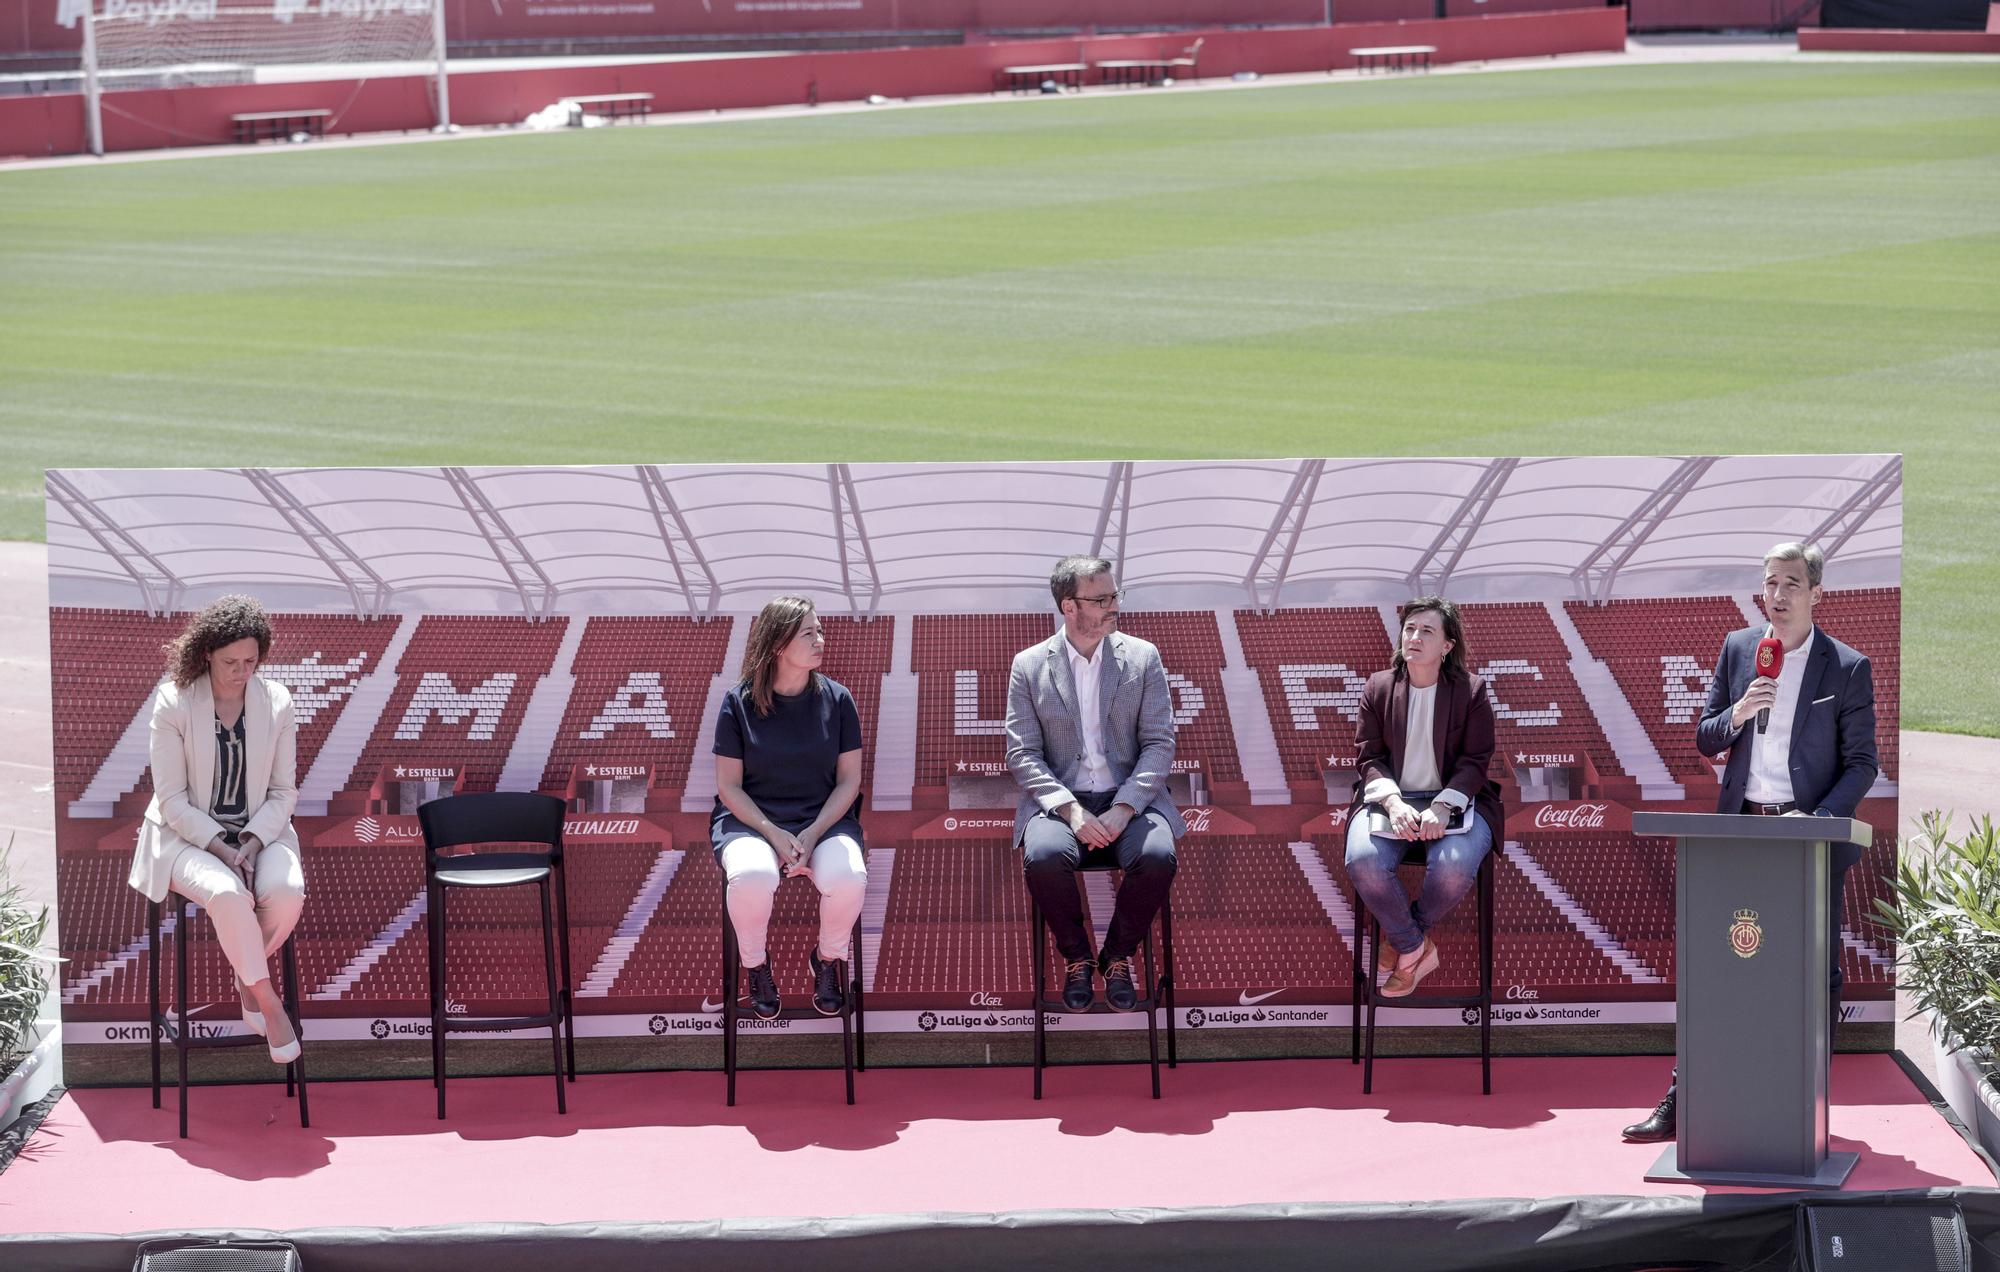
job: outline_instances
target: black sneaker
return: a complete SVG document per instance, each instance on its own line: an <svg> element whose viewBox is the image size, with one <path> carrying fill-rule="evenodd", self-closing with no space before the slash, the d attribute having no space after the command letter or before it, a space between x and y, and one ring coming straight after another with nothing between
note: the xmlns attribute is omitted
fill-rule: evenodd
<svg viewBox="0 0 2000 1272"><path fill-rule="evenodd" d="M822 960L815 945L809 953L809 966L814 984L813 1004L816 1010L824 1016L837 1016L843 1011L845 1001L841 977L843 963L838 960Z"/></svg>
<svg viewBox="0 0 2000 1272"><path fill-rule="evenodd" d="M1064 1008L1072 1012L1086 1012L1092 1004L1095 994L1093 977L1096 970L1095 960L1087 959L1068 962L1062 996Z"/></svg>
<svg viewBox="0 0 2000 1272"><path fill-rule="evenodd" d="M1139 1004L1139 998L1133 979L1131 961L1127 958L1107 960L1103 967L1105 987L1105 998L1108 1006L1114 1011L1127 1012L1135 1010Z"/></svg>
<svg viewBox="0 0 2000 1272"><path fill-rule="evenodd" d="M744 969L747 977L748 995L752 1011L761 1019L775 1019L781 1012L781 1000L768 960L756 967Z"/></svg>

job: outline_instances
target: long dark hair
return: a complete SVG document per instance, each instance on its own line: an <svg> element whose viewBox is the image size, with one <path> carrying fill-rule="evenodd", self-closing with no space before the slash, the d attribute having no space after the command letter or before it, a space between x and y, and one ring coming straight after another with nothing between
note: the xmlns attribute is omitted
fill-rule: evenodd
<svg viewBox="0 0 2000 1272"><path fill-rule="evenodd" d="M1405 603L1398 611L1398 631L1415 614L1428 611L1438 613L1445 638L1453 645L1445 656L1441 670L1441 676L1462 679L1469 675L1467 668L1470 655L1459 610L1454 603L1444 597L1432 595L1419 597ZM1407 674L1399 634L1393 654L1392 667L1398 677Z"/></svg>
<svg viewBox="0 0 2000 1272"><path fill-rule="evenodd" d="M816 610L810 598L794 595L781 595L771 599L752 622L741 670L741 681L749 686L752 703L759 716L768 715L772 708L773 688L779 652L794 639ZM809 677L809 688L816 690L821 682L820 672L814 670Z"/></svg>
<svg viewBox="0 0 2000 1272"><path fill-rule="evenodd" d="M268 657L272 636L269 620L259 601L246 595L224 595L191 618L179 636L162 647L175 687L184 689L209 672L209 656L215 651L246 638L256 639L260 664Z"/></svg>

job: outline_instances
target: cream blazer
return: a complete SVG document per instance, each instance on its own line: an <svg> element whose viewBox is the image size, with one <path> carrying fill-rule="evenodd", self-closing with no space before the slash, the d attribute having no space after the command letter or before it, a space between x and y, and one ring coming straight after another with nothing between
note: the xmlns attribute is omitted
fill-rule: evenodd
<svg viewBox="0 0 2000 1272"><path fill-rule="evenodd" d="M162 901L168 893L174 859L188 846L204 847L225 829L208 812L217 763L213 695L206 674L183 690L167 682L158 689L151 718L150 759L155 791L140 825L128 882L152 901ZM298 843L291 819L297 801L296 728L291 692L282 684L254 675L246 687L244 712L246 807L251 811L244 830L266 844L283 840L297 850Z"/></svg>

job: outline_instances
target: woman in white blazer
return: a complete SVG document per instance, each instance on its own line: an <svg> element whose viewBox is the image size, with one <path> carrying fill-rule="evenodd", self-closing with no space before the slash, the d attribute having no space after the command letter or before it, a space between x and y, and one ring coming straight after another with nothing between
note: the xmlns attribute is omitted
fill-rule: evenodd
<svg viewBox="0 0 2000 1272"><path fill-rule="evenodd" d="M272 631L260 603L246 596L224 596L193 617L180 636L165 647L170 676L158 691L151 719L150 759L155 791L140 827L129 883L155 903L176 891L207 910L238 982L245 1024L267 1038L272 1059L281 1064L297 1058L301 1046L269 977L269 959L296 926L304 896L300 850L291 818L296 802L296 724L289 690L255 673L269 651Z"/></svg>

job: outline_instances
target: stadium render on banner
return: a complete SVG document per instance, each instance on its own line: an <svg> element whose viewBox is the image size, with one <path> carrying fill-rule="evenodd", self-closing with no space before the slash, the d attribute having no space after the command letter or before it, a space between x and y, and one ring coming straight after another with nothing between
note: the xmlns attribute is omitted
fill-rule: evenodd
<svg viewBox="0 0 2000 1272"><path fill-rule="evenodd" d="M1827 555L1819 627L1873 661L1882 770L1857 814L1875 827L1895 827L1901 467L1897 456L1306 460L771 466L51 471L47 477L63 1012L69 1046L143 1039L146 901L125 883L136 832L153 792L148 740L168 642L193 612L226 592L258 596L272 620L262 678L289 689L296 734L296 826L307 886L300 953L307 1039L407 1042L428 1029L418 805L453 792L538 789L566 800L578 1033L585 1038L690 1037L718 1029L720 875L709 846L717 714L743 659L750 618L774 591L810 596L824 626L823 675L848 689L861 722L867 889L859 945L871 1032L978 1036L1030 1029L1025 893L1005 730L1010 662L1057 631L1047 574L1056 559L1080 551L1117 562L1117 630L1160 651L1175 741L1166 787L1186 824L1174 887L1179 1023L1187 1031L1345 1028L1360 907L1345 865L1362 690L1391 661L1397 607L1417 594L1452 597L1495 724L1490 776L1501 794L1495 1023L1515 1029L1586 1026L1619 1050L1618 1028L1673 1020L1674 892L1671 845L1631 835L1635 809L1713 810L1720 778L1694 737L1724 635L1762 622L1756 560L1774 542L1814 541ZM1867 919L1895 857L1885 833L1851 874L1843 912L1844 1021L1891 1021L1893 949ZM486 966L451 988L448 1008L483 1015L540 994L538 958ZM1428 932L1440 955L1424 992L1466 990L1474 979L1470 906L1457 906ZM804 928L774 924L770 955L786 1000L807 1001ZM1106 875L1084 875L1086 920L1101 944L1114 895ZM1383 1026L1464 1024L1467 1011L1389 1008ZM1144 1015L1055 1016L1064 1031L1142 1028ZM197 994L231 1000L220 957L197 976ZM526 908L496 924L531 945L536 921ZM837 1022L780 1020L743 1026L813 1033Z"/></svg>

